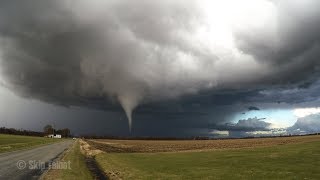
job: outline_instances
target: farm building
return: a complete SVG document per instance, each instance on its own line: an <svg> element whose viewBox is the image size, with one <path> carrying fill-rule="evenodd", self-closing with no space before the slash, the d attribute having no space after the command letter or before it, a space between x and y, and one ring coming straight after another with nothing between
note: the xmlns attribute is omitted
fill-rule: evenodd
<svg viewBox="0 0 320 180"><path fill-rule="evenodd" d="M63 137L59 134L50 134L46 137L51 138L60 138Z"/></svg>

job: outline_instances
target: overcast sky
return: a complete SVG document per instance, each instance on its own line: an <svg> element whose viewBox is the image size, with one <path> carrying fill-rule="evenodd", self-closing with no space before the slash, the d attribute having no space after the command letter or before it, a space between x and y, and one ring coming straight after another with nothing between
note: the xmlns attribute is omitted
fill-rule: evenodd
<svg viewBox="0 0 320 180"><path fill-rule="evenodd" d="M91 1L59 0L55 1L5 0L0 3L0 125L17 128L40 130L47 124L55 124L57 128L68 127L76 134L130 135L145 136L244 136L250 134L269 133L276 128L285 128L286 133L310 133L320 130L319 122L320 104L320 83L319 79L320 67L320 0L244 0L240 1L232 0L192 0L188 1L176 0L152 1L147 0L135 1L129 0Z"/></svg>

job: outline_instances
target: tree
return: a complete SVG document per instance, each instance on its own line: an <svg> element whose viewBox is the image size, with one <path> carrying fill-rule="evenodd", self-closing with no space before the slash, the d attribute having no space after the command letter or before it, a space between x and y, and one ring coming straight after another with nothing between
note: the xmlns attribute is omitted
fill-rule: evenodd
<svg viewBox="0 0 320 180"><path fill-rule="evenodd" d="M52 134L54 134L54 130L52 126L50 125L46 125L43 130L45 135Z"/></svg>
<svg viewBox="0 0 320 180"><path fill-rule="evenodd" d="M70 137L70 129L66 128L65 129L61 129L61 133L62 137Z"/></svg>
<svg viewBox="0 0 320 180"><path fill-rule="evenodd" d="M71 129L65 128L64 129L60 129L56 130L56 133L61 135L63 137L70 137L70 133L71 135L70 130Z"/></svg>

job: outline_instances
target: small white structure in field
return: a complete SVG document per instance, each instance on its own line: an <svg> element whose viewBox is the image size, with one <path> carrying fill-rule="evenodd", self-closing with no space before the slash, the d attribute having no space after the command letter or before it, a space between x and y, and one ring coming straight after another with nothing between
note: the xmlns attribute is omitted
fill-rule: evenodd
<svg viewBox="0 0 320 180"><path fill-rule="evenodd" d="M48 137L51 138L61 138L61 135L59 134L49 134Z"/></svg>

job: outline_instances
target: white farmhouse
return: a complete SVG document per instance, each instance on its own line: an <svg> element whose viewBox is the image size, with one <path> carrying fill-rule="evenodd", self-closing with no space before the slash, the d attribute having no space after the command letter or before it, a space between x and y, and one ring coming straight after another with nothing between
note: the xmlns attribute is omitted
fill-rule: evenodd
<svg viewBox="0 0 320 180"><path fill-rule="evenodd" d="M49 133L48 138L60 138L63 137L59 134L50 134Z"/></svg>

